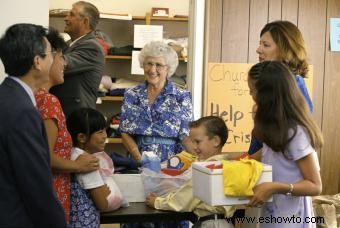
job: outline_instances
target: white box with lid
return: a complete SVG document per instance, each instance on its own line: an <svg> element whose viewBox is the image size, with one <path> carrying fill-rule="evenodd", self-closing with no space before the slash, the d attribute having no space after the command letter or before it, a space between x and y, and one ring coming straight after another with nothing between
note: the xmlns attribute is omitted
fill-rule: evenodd
<svg viewBox="0 0 340 228"><path fill-rule="evenodd" d="M193 195L201 200L206 203L213 206L228 205L232 205L247 204L249 201L249 197L237 197L225 196L224 191L223 178L222 169L210 169L205 166L213 164L216 165L221 165L222 161L210 161L208 162L194 162L192 166L193 174L192 173L193 189ZM263 164L263 171L257 183L257 184L265 182L272 182L272 165ZM268 200L272 202L272 199Z"/></svg>

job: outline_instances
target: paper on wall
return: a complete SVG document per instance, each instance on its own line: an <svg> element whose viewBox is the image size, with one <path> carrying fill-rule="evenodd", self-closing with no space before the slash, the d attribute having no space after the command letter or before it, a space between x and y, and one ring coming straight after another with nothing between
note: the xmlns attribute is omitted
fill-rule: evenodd
<svg viewBox="0 0 340 228"><path fill-rule="evenodd" d="M144 69L140 67L139 60L138 61L138 56L140 52L141 51L132 51L132 55L131 68L131 74L144 75Z"/></svg>
<svg viewBox="0 0 340 228"><path fill-rule="evenodd" d="M155 41L162 40L163 38L163 26L161 25L134 25L134 48L143 48L145 44L151 41Z"/></svg>
<svg viewBox="0 0 340 228"><path fill-rule="evenodd" d="M331 51L340 51L340 18L330 18L330 45Z"/></svg>

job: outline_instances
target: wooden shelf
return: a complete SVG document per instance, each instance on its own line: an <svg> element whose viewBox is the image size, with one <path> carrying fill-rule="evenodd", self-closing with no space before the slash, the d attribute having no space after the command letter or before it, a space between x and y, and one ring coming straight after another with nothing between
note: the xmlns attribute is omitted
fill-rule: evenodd
<svg viewBox="0 0 340 228"><path fill-rule="evenodd" d="M103 101L123 101L123 98L125 97L121 96L107 96L103 97L97 97L99 98Z"/></svg>
<svg viewBox="0 0 340 228"><path fill-rule="evenodd" d="M107 138L107 143L110 144L121 144L122 143L122 139L120 138Z"/></svg>
<svg viewBox="0 0 340 228"><path fill-rule="evenodd" d="M53 13L49 12L49 17L63 17L67 16L68 12L69 11L62 11L64 12L57 13Z"/></svg>
<svg viewBox="0 0 340 228"><path fill-rule="evenodd" d="M106 54L105 59L128 59L126 60L132 59L132 56L128 56L114 55L107 55Z"/></svg>
<svg viewBox="0 0 340 228"><path fill-rule="evenodd" d="M186 22L188 21L188 17L150 17L150 20L153 21L153 20L156 21L181 21ZM132 19L135 20L146 20L146 17L144 16L133 16Z"/></svg>
<svg viewBox="0 0 340 228"><path fill-rule="evenodd" d="M186 22L188 21L188 17L150 17L151 21L181 21ZM68 11L63 11L65 12L55 13L49 13L49 16L52 17L65 17L68 13ZM146 16L132 16L132 20L146 20ZM108 18L101 18L103 19L107 19ZM108 19L110 20L115 20L113 19Z"/></svg>
<svg viewBox="0 0 340 228"><path fill-rule="evenodd" d="M107 55L106 54L105 59L114 60L128 60L132 59L132 56L128 56L114 55ZM181 57L177 58L180 60L178 61L185 61L185 58Z"/></svg>

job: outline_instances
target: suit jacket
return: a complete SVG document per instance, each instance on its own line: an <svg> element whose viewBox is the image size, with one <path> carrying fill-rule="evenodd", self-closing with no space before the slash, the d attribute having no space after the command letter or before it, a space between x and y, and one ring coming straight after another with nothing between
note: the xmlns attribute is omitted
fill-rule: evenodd
<svg viewBox="0 0 340 228"><path fill-rule="evenodd" d="M73 111L81 107L87 107L96 108L97 91L99 86L104 69L105 60L102 48L97 41L94 32L91 32L86 35L77 41L70 47L65 50L64 55L67 64L64 73L64 83L60 85L51 88L50 92L58 97L61 103L65 115L68 116Z"/></svg>
<svg viewBox="0 0 340 228"><path fill-rule="evenodd" d="M64 214L62 207L57 199L52 186L52 176L49 152L45 129L41 118L37 110L32 103L27 93L19 83L7 77L0 86L0 105L1 109L0 116L0 220L0 227L53 227L57 228L66 226Z"/></svg>

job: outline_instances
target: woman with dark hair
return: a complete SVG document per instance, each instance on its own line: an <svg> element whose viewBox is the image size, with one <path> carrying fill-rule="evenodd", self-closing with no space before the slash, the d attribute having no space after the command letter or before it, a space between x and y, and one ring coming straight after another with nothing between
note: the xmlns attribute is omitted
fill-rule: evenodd
<svg viewBox="0 0 340 228"><path fill-rule="evenodd" d="M289 68L281 62L275 61L264 61L253 66L250 70L248 76L248 82L250 93L256 105L254 120L254 128L253 133L256 138L263 142L263 149L255 154L254 158L266 164L272 165L273 173L273 182L268 182L260 184L254 187L254 195L250 201L249 206L262 207L262 218L298 218L294 220L287 221L284 225L281 223L263 223L261 227L283 227L296 228L315 227L315 223L311 223L309 220L313 215L312 202L310 196L320 195L322 188L322 184L320 175L319 164L316 150L321 149L323 142L323 138L320 130L314 121L303 96L297 85L295 77L291 72ZM274 197L272 202L266 202L270 197Z"/></svg>
<svg viewBox="0 0 340 228"><path fill-rule="evenodd" d="M53 186L59 200L64 210L67 222L69 222L70 212L70 197L71 173L86 172L92 171L98 169L98 162L95 157L88 155L80 156L76 161L71 161L70 159L72 144L71 138L68 131L67 132L65 117L58 98L48 92L52 86L62 84L64 80L64 73L63 73L65 62L62 51L65 48L66 44L56 29L50 28L46 36L51 44L53 57L53 61L49 73L49 81L45 83L35 92L35 96L37 103L37 108L43 119L46 130L50 151L51 165L53 173Z"/></svg>

